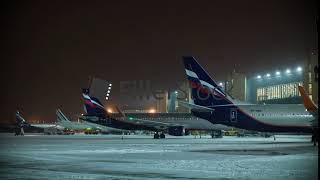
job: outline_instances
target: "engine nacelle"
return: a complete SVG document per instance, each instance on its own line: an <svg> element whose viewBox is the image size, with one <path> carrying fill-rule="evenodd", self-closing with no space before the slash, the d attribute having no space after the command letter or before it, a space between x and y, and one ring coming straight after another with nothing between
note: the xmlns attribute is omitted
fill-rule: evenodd
<svg viewBox="0 0 320 180"><path fill-rule="evenodd" d="M169 127L168 130L168 134L174 136L183 136L185 133L185 128L182 126L171 126L173 127Z"/></svg>

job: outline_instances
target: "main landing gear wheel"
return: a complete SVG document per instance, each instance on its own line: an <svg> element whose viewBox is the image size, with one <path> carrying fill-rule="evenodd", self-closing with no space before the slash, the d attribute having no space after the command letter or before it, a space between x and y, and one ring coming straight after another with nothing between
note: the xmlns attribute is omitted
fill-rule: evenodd
<svg viewBox="0 0 320 180"><path fill-rule="evenodd" d="M154 135L154 139L159 139L160 136L159 135L157 131Z"/></svg>
<svg viewBox="0 0 320 180"><path fill-rule="evenodd" d="M160 139L164 139L165 138L165 134L163 133L160 134Z"/></svg>

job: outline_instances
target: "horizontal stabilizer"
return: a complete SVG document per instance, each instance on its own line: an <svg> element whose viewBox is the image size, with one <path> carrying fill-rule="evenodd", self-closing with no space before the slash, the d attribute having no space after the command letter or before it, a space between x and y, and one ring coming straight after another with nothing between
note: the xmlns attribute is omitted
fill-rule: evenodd
<svg viewBox="0 0 320 180"><path fill-rule="evenodd" d="M195 110L199 112L211 112L215 110L212 108L207 107L194 104L182 101L178 101L178 102L180 105L185 107L191 109Z"/></svg>

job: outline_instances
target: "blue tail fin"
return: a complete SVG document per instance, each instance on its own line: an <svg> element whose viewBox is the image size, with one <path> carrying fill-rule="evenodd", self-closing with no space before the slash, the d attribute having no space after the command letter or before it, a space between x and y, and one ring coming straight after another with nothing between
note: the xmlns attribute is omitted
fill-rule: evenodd
<svg viewBox="0 0 320 180"><path fill-rule="evenodd" d="M106 116L106 111L104 107L100 101L96 98L89 95L89 89L83 89L82 91L82 95L84 99L85 107L86 114L89 116L95 116L103 118L107 117Z"/></svg>
<svg viewBox="0 0 320 180"><path fill-rule="evenodd" d="M184 56L183 59L186 73L188 80L189 81L192 93L192 97L194 101L194 104L202 106L210 107L211 106L221 105L232 104L232 102L228 99L226 94L225 93L208 74L195 59L191 56Z"/></svg>

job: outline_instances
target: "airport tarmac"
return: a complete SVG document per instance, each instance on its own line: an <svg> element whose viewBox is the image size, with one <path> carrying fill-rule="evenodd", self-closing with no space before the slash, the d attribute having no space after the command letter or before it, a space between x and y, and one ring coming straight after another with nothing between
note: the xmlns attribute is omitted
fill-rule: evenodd
<svg viewBox="0 0 320 180"><path fill-rule="evenodd" d="M50 136L35 134L16 137L11 134L0 134L1 145L0 154L0 179L119 179L287 179L318 179L318 147L313 147L309 136L277 135L275 142L273 137L268 138L256 137L226 137L215 139L205 136L200 139L192 136L178 137L169 136L165 139L154 139L150 136L134 135L124 136L123 140L120 135L59 135Z"/></svg>

